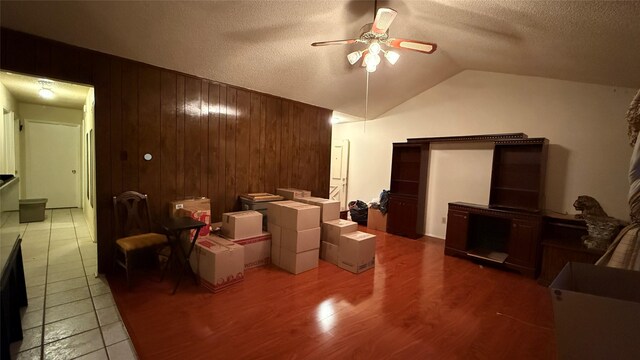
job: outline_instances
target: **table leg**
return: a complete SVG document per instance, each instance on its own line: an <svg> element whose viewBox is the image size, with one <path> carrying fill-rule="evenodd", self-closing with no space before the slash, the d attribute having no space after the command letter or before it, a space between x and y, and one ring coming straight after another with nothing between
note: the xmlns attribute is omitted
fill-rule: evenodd
<svg viewBox="0 0 640 360"><path fill-rule="evenodd" d="M196 284L197 284L197 278L191 267L189 259L194 247L199 234L200 228L195 229L195 234L191 242L189 250L187 254L185 254L181 246L178 246L179 250L183 253L183 258L185 259L185 263L180 271L178 279L171 294L175 294L178 287L184 274L185 268L188 268L188 270L192 275Z"/></svg>

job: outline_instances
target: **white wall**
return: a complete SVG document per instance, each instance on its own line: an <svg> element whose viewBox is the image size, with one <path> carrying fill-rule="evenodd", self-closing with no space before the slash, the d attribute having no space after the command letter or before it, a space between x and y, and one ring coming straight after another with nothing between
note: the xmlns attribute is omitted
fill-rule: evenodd
<svg viewBox="0 0 640 360"><path fill-rule="evenodd" d="M19 103L18 107L21 119L28 120L36 120L54 123L75 124L82 125L83 115L82 110L76 109L64 108L52 106L40 105L25 103ZM20 169L26 169L25 130L20 133ZM26 181L20 181L21 191L21 198L26 197Z"/></svg>
<svg viewBox="0 0 640 360"><path fill-rule="evenodd" d="M20 156L19 121L18 105L15 99L2 83L0 83L0 108L2 111L2 126L0 126L0 159L2 159L3 164L0 164L0 168L5 167L2 165L7 165L12 161L9 159L5 159L5 156L10 156L14 157L14 170L19 177L21 170L18 160ZM4 124L4 112L14 112L14 124ZM6 144L13 144L13 153L5 149ZM13 141L11 141L6 137L13 133ZM8 126L12 126L13 130L9 131Z"/></svg>
<svg viewBox="0 0 640 360"><path fill-rule="evenodd" d="M87 182L87 178L91 169L87 167L87 161L86 140L87 136L94 127L95 123L94 118L94 110L93 106L95 97L93 88L91 88L88 93L85 104L85 109L83 121L82 158L82 163L83 173L82 179L83 189L81 194L83 211L89 230L91 237L95 240L96 217L95 202L93 206L92 205L87 197L87 191L86 186ZM89 176L94 185L93 187L93 197L95 200L95 176Z"/></svg>
<svg viewBox="0 0 640 360"><path fill-rule="evenodd" d="M574 213L573 202L580 195L585 194L595 197L611 216L628 219L627 193L628 189L627 171L632 148L628 145L627 128L624 115L636 90L542 78L466 70L391 110L377 119L367 122L365 132L362 122L337 124L333 128L333 141L347 139L351 141L349 192L350 199L368 200L378 195L382 189L389 189L392 142L404 142L408 138L421 137L523 132L532 137L547 137L550 141L546 185L546 208L554 211ZM445 179L451 175L438 173L451 171L455 164L446 164L451 154L462 167L489 165L487 152L478 155L461 147L459 151L448 147L437 149L431 155L435 162L429 176L429 183L438 185L429 189L426 234L444 238L444 226L440 223L447 211L443 198L461 196L448 201L457 201L475 192L488 199L488 178L479 175L465 181L462 175L454 181ZM434 194L446 194L441 198L434 199ZM490 173L489 167L484 174Z"/></svg>

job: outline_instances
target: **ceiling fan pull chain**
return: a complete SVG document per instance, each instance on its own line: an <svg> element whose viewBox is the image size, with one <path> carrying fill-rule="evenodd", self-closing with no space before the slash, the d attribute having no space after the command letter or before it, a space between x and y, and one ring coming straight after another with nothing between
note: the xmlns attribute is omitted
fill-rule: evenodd
<svg viewBox="0 0 640 360"><path fill-rule="evenodd" d="M363 133L366 133L366 122L368 115L368 107L369 87L369 78L370 72L366 71L366 82L365 101L365 115L363 125Z"/></svg>

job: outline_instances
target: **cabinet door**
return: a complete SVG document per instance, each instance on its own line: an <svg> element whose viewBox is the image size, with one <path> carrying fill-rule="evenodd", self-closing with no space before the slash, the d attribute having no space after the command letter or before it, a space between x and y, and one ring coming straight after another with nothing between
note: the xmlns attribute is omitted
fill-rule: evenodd
<svg viewBox="0 0 640 360"><path fill-rule="evenodd" d="M448 213L445 247L461 251L466 251L467 245L468 231L469 213L465 211L449 210Z"/></svg>
<svg viewBox="0 0 640 360"><path fill-rule="evenodd" d="M416 231L417 222L416 221L418 212L417 211L417 199L391 196L389 197L387 225L387 232L393 234L413 238L419 237Z"/></svg>
<svg viewBox="0 0 640 360"><path fill-rule="evenodd" d="M508 247L508 257L507 261L511 263L532 268L536 267L537 250L539 238L540 227L540 223L536 221L517 219L513 219L512 221Z"/></svg>

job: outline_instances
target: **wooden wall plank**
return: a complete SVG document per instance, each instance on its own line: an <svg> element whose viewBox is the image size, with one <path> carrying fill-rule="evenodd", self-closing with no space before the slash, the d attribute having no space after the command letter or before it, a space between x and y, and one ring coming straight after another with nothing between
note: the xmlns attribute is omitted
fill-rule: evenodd
<svg viewBox="0 0 640 360"><path fill-rule="evenodd" d="M227 153L227 117L226 113L228 104L227 99L228 86L220 86L219 99L220 108L219 111L219 131L218 142L219 146L218 169L218 188L214 205L216 209L216 215L219 216L226 211L226 207L227 171L227 163L226 159ZM214 218L218 220L222 218Z"/></svg>
<svg viewBox="0 0 640 360"><path fill-rule="evenodd" d="M185 76L181 75L177 75L176 92L176 154L177 160L176 183L176 199L184 199L185 195L185 114Z"/></svg>
<svg viewBox="0 0 640 360"><path fill-rule="evenodd" d="M236 174L236 150L235 152L236 138L237 90L232 87L227 87L226 122L226 133L225 140L226 144L225 165L225 184L225 211L230 211L234 209L236 204L236 185L237 181Z"/></svg>
<svg viewBox="0 0 640 360"><path fill-rule="evenodd" d="M185 176L185 196L190 197L199 197L203 195L200 190L201 154L200 134L201 126L200 122L201 100L201 85L199 79L191 77L186 77L185 84L185 101L184 144L185 152L184 150Z"/></svg>
<svg viewBox="0 0 640 360"><path fill-rule="evenodd" d="M161 108L160 113L161 135L161 151L160 155L161 167L160 181L161 191L161 219L168 219L169 211L169 202L176 199L177 189L177 152L175 151L177 146L177 126L176 105L177 77L175 73L164 70L161 75Z"/></svg>
<svg viewBox="0 0 640 360"><path fill-rule="evenodd" d="M207 171L209 154L207 150L208 149L209 127L209 107L208 103L209 99L209 82L203 79L200 80L201 90L200 123L199 140L198 140L200 147L200 190L198 196L207 197L208 183L208 175Z"/></svg>
<svg viewBox="0 0 640 360"><path fill-rule="evenodd" d="M249 161L249 192L263 192L262 186L263 180L262 166L261 157L262 159L260 143L261 145L261 96L253 92L250 96L250 136L248 144L250 156Z"/></svg>
<svg viewBox="0 0 640 360"><path fill-rule="evenodd" d="M122 127L122 98L122 75L123 73L121 60L113 58L109 62L110 68L110 116L111 134L110 138L111 150L111 169L110 174L112 191L112 195L116 195L123 192L123 152L125 151L123 145L124 137ZM97 103L96 109L99 107Z"/></svg>
<svg viewBox="0 0 640 360"><path fill-rule="evenodd" d="M99 272L109 271L111 267L112 231L112 196L126 190L135 190L148 193L152 203L153 215L156 220L166 217L169 201L187 196L207 196L212 199L212 221L220 221L222 213L236 209L239 192L258 191L275 191L276 187L300 187L312 190L317 195L328 191L330 141L331 133L328 119L332 111L187 75L2 28L1 40L0 69L67 81L94 84L96 97L95 118L98 238L99 258ZM141 156L148 151L154 158L146 163Z"/></svg>
<svg viewBox="0 0 640 360"><path fill-rule="evenodd" d="M220 161L220 86L217 84L210 84L209 89L209 143L208 153L209 153L207 170L208 174L208 188L207 195L211 200L212 221L221 221L222 207L218 205L221 201L219 194L219 169L218 165Z"/></svg>
<svg viewBox="0 0 640 360"><path fill-rule="evenodd" d="M122 161L122 179L123 191L139 189L139 177L138 140L138 67L134 62L125 61L122 65L122 145L123 152Z"/></svg>
<svg viewBox="0 0 640 360"><path fill-rule="evenodd" d="M236 137L235 142L236 160L236 195L245 194L249 192L249 185L251 177L249 167L251 160L250 144L251 140L251 126L250 109L251 97L249 92L244 90L237 90L236 118Z"/></svg>
<svg viewBox="0 0 640 360"><path fill-rule="evenodd" d="M161 100L161 74L160 70L149 67L140 67L139 72L139 104L138 109L140 130L138 134L138 141L139 147L137 155L139 163L139 191L148 195L148 201L154 218L160 218L160 209L163 207L161 201L161 191L159 179L161 178L161 124L160 120ZM144 160L145 153L152 156L151 160Z"/></svg>

